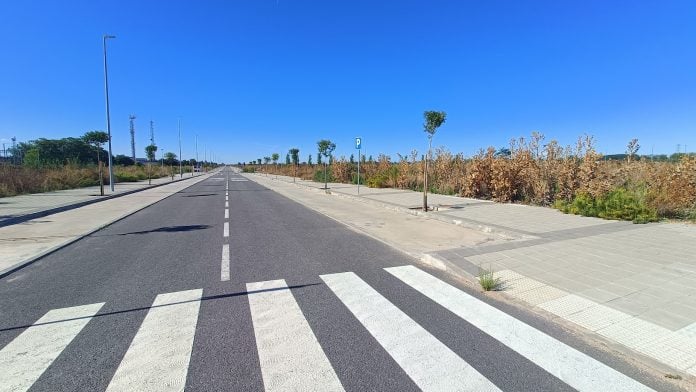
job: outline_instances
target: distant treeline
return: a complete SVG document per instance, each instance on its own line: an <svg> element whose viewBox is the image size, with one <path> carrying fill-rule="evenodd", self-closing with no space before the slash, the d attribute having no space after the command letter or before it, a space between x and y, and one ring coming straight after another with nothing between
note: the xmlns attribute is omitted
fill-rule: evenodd
<svg viewBox="0 0 696 392"><path fill-rule="evenodd" d="M108 161L108 151L101 147L97 147L86 142L83 138L68 137L60 139L49 139L43 138L19 143L13 148L7 150L9 157L4 160L19 165L36 167L41 166L90 165L98 163L98 153L105 165ZM114 165L129 166L136 164L131 157L120 154L112 157ZM164 164L171 164L178 165L179 161L175 158L166 159L165 155ZM181 164L186 165L195 164L195 160L184 160Z"/></svg>

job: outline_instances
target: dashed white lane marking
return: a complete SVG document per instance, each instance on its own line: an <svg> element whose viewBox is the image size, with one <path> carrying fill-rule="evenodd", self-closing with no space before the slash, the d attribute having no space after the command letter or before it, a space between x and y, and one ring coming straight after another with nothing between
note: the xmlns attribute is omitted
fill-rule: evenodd
<svg viewBox="0 0 696 392"><path fill-rule="evenodd" d="M100 309L105 303L87 305L51 310L4 347L0 352L0 391L27 391Z"/></svg>
<svg viewBox="0 0 696 392"><path fill-rule="evenodd" d="M442 306L520 354L579 391L651 391L653 390L615 370L532 327L413 266L385 268L385 270Z"/></svg>
<svg viewBox="0 0 696 392"><path fill-rule="evenodd" d="M228 197L226 194L225 199L226 203L228 201Z"/></svg>
<svg viewBox="0 0 696 392"><path fill-rule="evenodd" d="M223 231L223 237L229 237L229 222L224 222Z"/></svg>
<svg viewBox="0 0 696 392"><path fill-rule="evenodd" d="M327 285L422 390L427 391L500 391L496 386L445 345L352 272L347 272L320 276Z"/></svg>
<svg viewBox="0 0 696 392"><path fill-rule="evenodd" d="M300 309L285 281L276 280L263 282L250 283L246 285L263 380L266 391L343 391L342 385Z"/></svg>
<svg viewBox="0 0 696 392"><path fill-rule="evenodd" d="M184 391L199 311L202 289L196 289L158 295L153 303L109 385L106 391Z"/></svg>
<svg viewBox="0 0 696 392"><path fill-rule="evenodd" d="M225 210L224 219L229 219L229 209L226 208Z"/></svg>
<svg viewBox="0 0 696 392"><path fill-rule="evenodd" d="M230 261L229 244L223 244L221 262L221 281L230 281Z"/></svg>
<svg viewBox="0 0 696 392"><path fill-rule="evenodd" d="M227 200L225 203L225 208L229 208L229 203Z"/></svg>

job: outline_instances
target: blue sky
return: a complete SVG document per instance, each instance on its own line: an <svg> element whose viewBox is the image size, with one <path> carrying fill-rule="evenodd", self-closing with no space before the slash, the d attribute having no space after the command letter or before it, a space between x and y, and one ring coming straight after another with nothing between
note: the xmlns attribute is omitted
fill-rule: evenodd
<svg viewBox="0 0 696 392"><path fill-rule="evenodd" d="M135 113L137 155L143 157L151 118L155 123L155 140L162 150L178 152L176 119L181 118L185 158L193 156L196 133L201 160L204 147L226 162L247 161L279 152L283 158L289 148L299 147L302 161L316 151L316 141L325 137L337 143L337 156L353 154L353 137L361 136L368 155L406 153L415 148L422 152L427 144L422 127L422 112L429 109L446 110L449 119L436 134L433 144L470 155L483 146L506 147L510 138L525 136L536 130L567 145L586 132L596 137L601 152L621 154L630 138L639 138L643 153L673 153L680 144L696 151L696 2L690 1L317 1L299 0L153 1L26 1L0 2L0 138L5 142L15 135L19 140L78 136L91 129L105 129L101 36L106 33L118 36L109 42L109 79L114 153L130 154L128 116Z"/></svg>

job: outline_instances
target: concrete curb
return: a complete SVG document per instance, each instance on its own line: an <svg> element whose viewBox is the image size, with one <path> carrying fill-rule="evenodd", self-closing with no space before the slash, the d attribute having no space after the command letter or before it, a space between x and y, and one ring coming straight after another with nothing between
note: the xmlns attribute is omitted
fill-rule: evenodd
<svg viewBox="0 0 696 392"><path fill-rule="evenodd" d="M456 219L445 215L435 214L407 208L389 203L374 200L364 197L351 195L340 192L331 192L331 189L326 190L295 182L280 180L268 177L272 181L280 181L315 192L324 193L331 195L370 204L390 210L424 218L437 220L442 222L476 230L488 234L496 235L502 239L509 240L522 240L537 239L538 237L511 231L467 221L464 219Z"/></svg>
<svg viewBox="0 0 696 392"><path fill-rule="evenodd" d="M57 245L3 270L0 270L0 278L3 278L30 265L48 255L53 253L94 233L104 228L128 217L142 210L158 203L179 192L177 191L161 199L149 204L143 206L135 210L120 216L100 225L93 229L69 239L64 242ZM164 184L160 184L139 190L138 191L150 189L180 181L186 180L186 178ZM137 192L137 190L133 192L120 194L119 196L123 196L127 194L131 194ZM82 205L76 207L67 209L65 211L81 207ZM101 199L92 202L104 201L109 199ZM199 178L203 175L192 178ZM194 185L200 181L195 183L188 186ZM201 181L206 179L202 178Z"/></svg>
<svg viewBox="0 0 696 392"><path fill-rule="evenodd" d="M128 195L150 189L202 176L201 175L192 177L182 178L161 184L149 185L145 187L124 192L101 197L100 198L88 200L62 205L44 210L31 213L11 218L5 220L0 223L0 227L4 227L51 215L57 213L67 211L88 205L116 198Z"/></svg>

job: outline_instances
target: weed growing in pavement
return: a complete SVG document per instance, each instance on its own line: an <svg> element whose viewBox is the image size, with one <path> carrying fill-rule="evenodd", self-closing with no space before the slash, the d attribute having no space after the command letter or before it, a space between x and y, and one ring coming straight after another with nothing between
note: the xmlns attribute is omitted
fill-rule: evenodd
<svg viewBox="0 0 696 392"><path fill-rule="evenodd" d="M677 380L681 380L683 378L679 375L673 374L667 373L669 374L665 374L665 377L671 379Z"/></svg>
<svg viewBox="0 0 696 392"><path fill-rule="evenodd" d="M500 285L500 277L495 277L492 269L487 269L479 267L479 282L481 286L484 291L495 291L499 289Z"/></svg>

